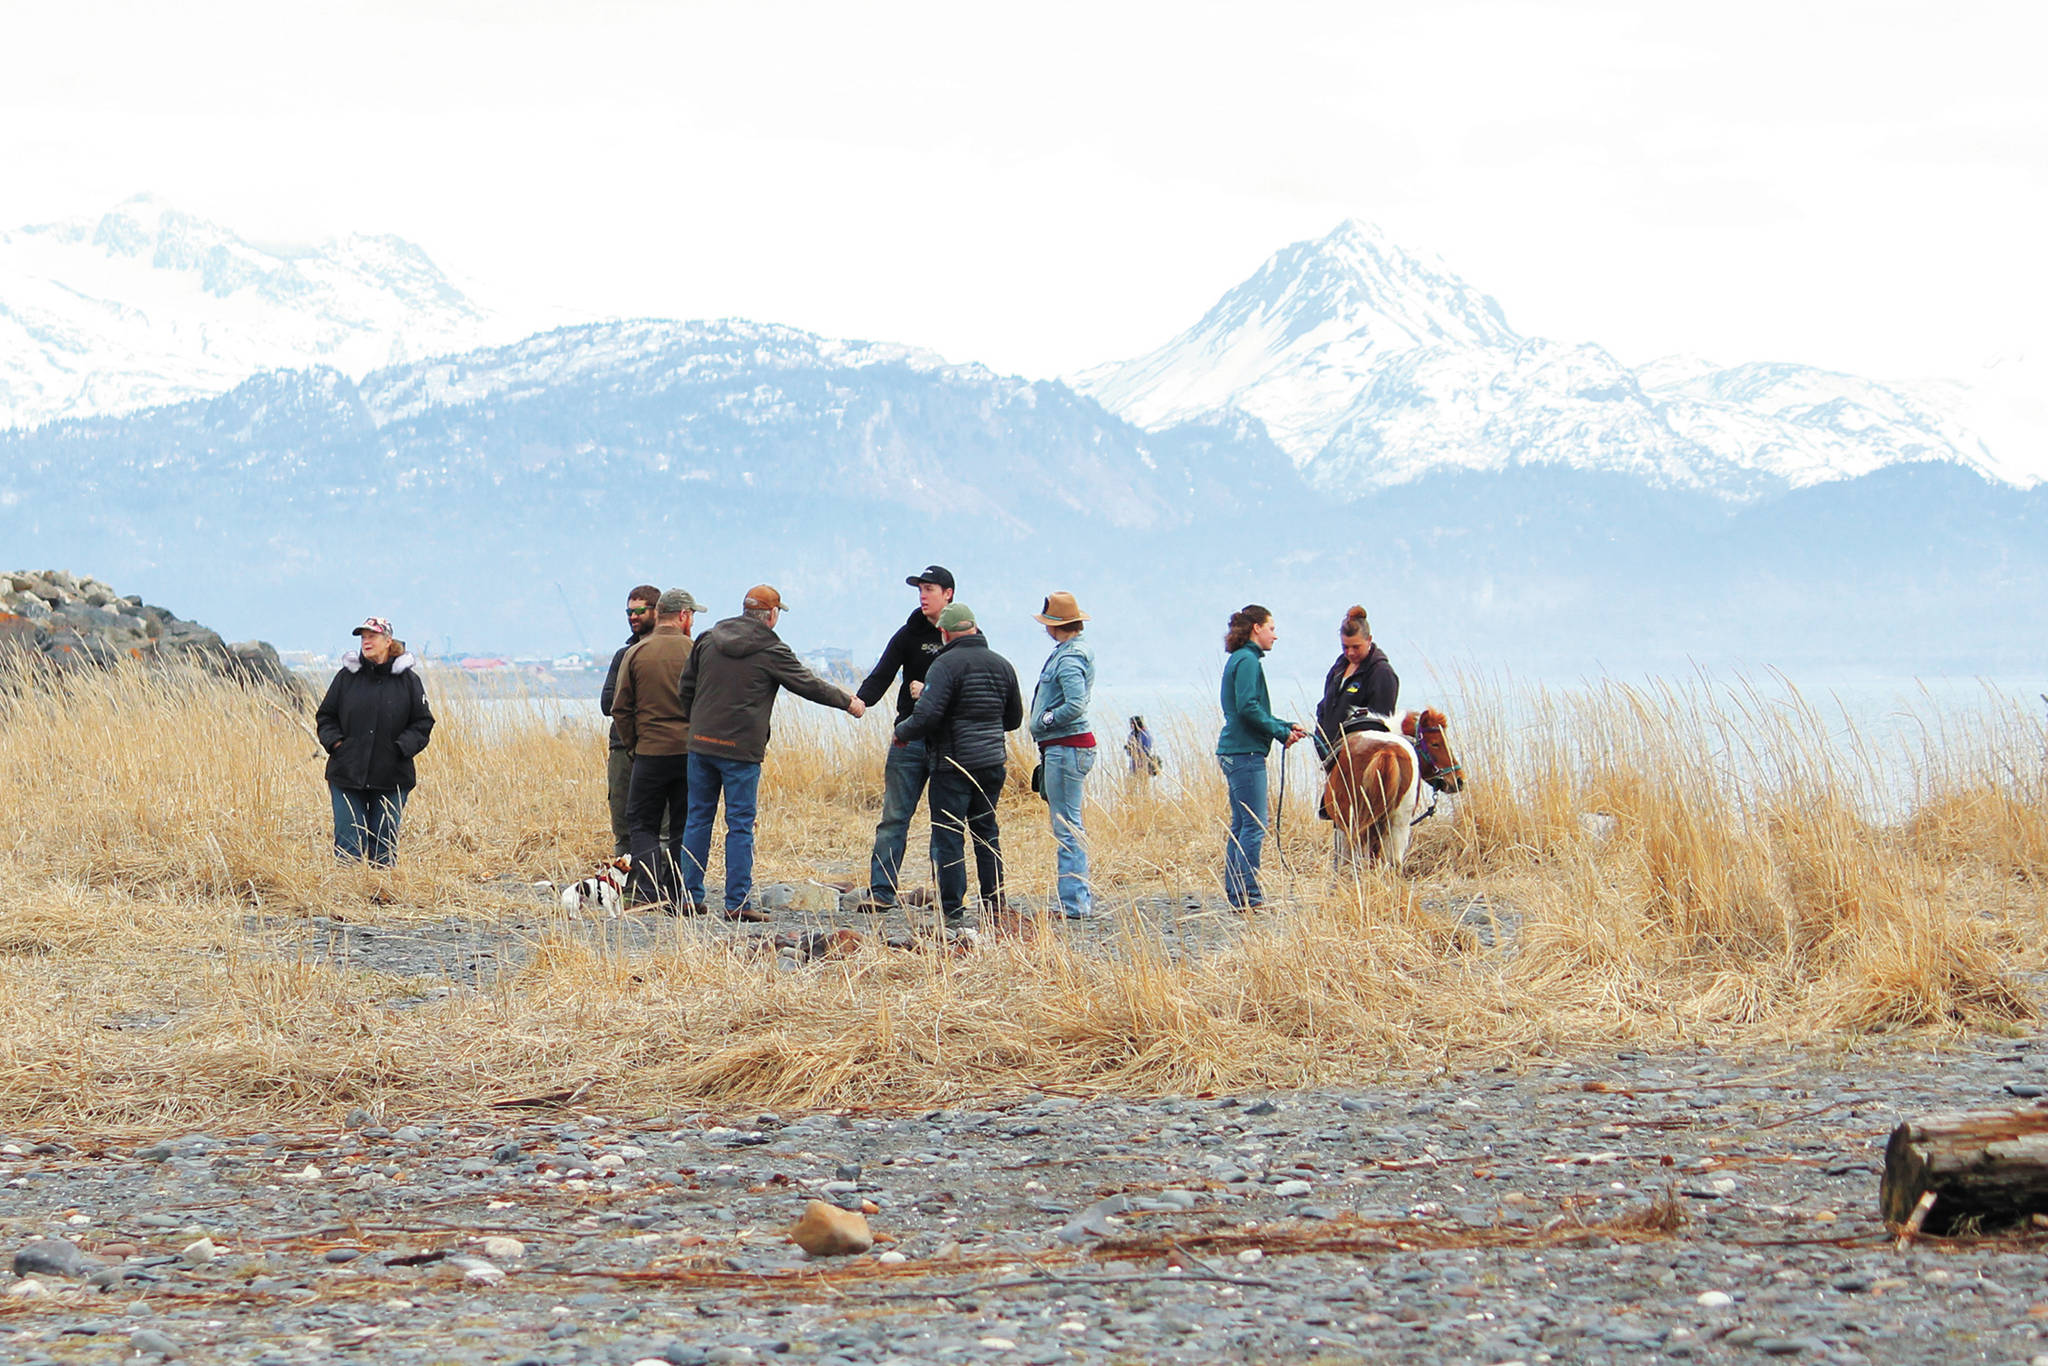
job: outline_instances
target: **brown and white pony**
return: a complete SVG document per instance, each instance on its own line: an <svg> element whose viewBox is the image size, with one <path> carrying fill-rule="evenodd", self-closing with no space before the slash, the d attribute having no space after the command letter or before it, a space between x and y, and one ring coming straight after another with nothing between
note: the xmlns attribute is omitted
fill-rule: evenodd
<svg viewBox="0 0 2048 1366"><path fill-rule="evenodd" d="M1362 856L1368 863L1383 858L1397 869L1406 854L1421 788L1425 783L1440 792L1458 792L1462 771L1446 737L1447 718L1439 709L1404 713L1396 730L1390 724L1386 730L1346 730L1328 763L1324 802L1338 834L1339 861Z"/></svg>

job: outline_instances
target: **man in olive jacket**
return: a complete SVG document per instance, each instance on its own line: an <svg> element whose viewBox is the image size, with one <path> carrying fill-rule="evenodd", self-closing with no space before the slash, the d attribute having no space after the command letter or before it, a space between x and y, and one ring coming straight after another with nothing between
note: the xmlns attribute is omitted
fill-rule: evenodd
<svg viewBox="0 0 2048 1366"><path fill-rule="evenodd" d="M679 698L689 733L688 813L684 839L683 885L688 902L703 904L712 826L722 791L726 819L724 913L728 919L765 920L767 915L751 902L755 819L761 766L770 736L770 722L777 691L785 689L814 702L861 716L866 708L858 698L812 674L774 631L784 607L777 589L759 584L746 594L741 615L718 622L692 648L680 681Z"/></svg>
<svg viewBox="0 0 2048 1366"><path fill-rule="evenodd" d="M658 902L673 915L702 908L681 904L682 834L686 818L689 729L677 688L692 648L690 631L697 603L687 591L673 588L658 595L655 630L625 651L611 708L615 732L632 756L627 812L633 865L628 898L639 903Z"/></svg>
<svg viewBox="0 0 2048 1366"><path fill-rule="evenodd" d="M954 601L937 618L946 643L933 660L914 710L894 730L897 741L926 740L932 751L930 846L942 911L949 926L963 920L966 879L965 836L972 832L978 884L985 909L1003 910L1001 856L996 806L1007 774L1007 733L1022 725L1023 706L1017 674L1008 661L989 648L969 606Z"/></svg>

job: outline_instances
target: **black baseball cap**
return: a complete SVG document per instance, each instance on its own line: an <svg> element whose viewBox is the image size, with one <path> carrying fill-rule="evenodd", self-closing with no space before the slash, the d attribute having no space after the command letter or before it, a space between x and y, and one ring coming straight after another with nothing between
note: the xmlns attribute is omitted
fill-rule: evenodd
<svg viewBox="0 0 2048 1366"><path fill-rule="evenodd" d="M931 565L920 572L907 577L906 585L915 586L929 583L946 590L954 590L956 586L953 574L943 566Z"/></svg>

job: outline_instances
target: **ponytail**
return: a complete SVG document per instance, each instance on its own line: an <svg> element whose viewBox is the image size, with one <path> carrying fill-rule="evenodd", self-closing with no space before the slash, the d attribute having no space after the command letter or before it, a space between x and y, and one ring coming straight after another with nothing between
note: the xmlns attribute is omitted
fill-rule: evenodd
<svg viewBox="0 0 2048 1366"><path fill-rule="evenodd" d="M1271 619L1271 613L1265 606L1249 604L1230 616L1224 642L1225 652L1234 652L1248 643L1253 629Z"/></svg>

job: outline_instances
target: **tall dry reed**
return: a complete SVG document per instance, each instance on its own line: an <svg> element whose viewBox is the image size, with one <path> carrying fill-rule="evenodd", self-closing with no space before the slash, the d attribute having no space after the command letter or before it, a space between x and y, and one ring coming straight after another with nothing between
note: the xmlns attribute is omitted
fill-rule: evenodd
<svg viewBox="0 0 2048 1366"><path fill-rule="evenodd" d="M320 756L299 710L228 684L142 672L16 678L0 690L0 1123L12 1128L262 1124L369 1103L390 1112L471 1111L508 1097L592 1083L591 1103L628 1107L909 1103L1025 1086L1146 1092L1289 1085L1597 1044L1843 1040L1889 1029L2000 1029L2034 1012L2047 908L2048 792L2040 721L1995 696L1971 716L1929 712L1924 729L1877 738L1831 722L1789 686L1599 683L1568 693L1460 681L1452 721L1470 786L1421 828L1404 874L1332 871L1307 751L1290 754L1287 808L1266 869L1279 910L1247 925L1217 911L1201 953L1134 911L1217 890L1225 803L1203 725L1167 728L1168 774L1148 783L1104 753L1088 816L1099 893L1120 924L1105 940L1073 940L1055 926L960 957L880 949L789 971L693 923L653 952L577 931L517 884L582 875L608 848L602 731L536 697L484 696L432 682L440 722L405 817L400 867L387 873L334 863ZM879 811L882 726L792 707L763 772L760 874L764 880L859 878ZM520 964L415 1005L427 983L330 964L303 928L311 915L385 931L447 920L532 941ZM1014 791L1002 811L1013 889L1043 898L1054 880L1044 806Z"/></svg>

